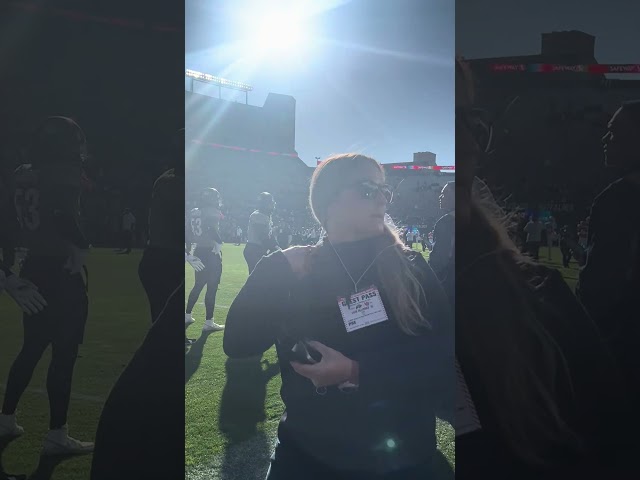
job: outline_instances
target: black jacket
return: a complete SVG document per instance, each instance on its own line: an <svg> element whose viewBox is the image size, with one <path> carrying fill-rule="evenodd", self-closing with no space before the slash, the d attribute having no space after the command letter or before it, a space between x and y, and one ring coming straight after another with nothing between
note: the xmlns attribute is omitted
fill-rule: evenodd
<svg viewBox="0 0 640 480"><path fill-rule="evenodd" d="M453 319L448 301L434 273L420 254L406 252L406 260L426 291L427 303L421 306L433 328L418 336L405 335L396 324L386 291L381 288L376 267L370 269L359 285L360 290L376 284L390 320L347 333L338 306L337 298L351 293L353 284L330 246L323 243L315 257L311 273L301 280L295 277L283 252L276 252L262 259L233 303L227 317L224 340L225 353L231 357L245 357L261 354L275 344L280 362L282 381L281 394L287 410L279 429L280 442L291 441L303 451L335 469L386 472L427 461L436 452L435 411L444 403L453 403L454 379L454 354ZM311 381L297 374L289 364L289 352L294 341L305 338L319 341L360 363L359 390L354 393L344 393L330 386L325 395L319 395ZM357 280L379 251L378 239L334 245L350 273Z"/></svg>

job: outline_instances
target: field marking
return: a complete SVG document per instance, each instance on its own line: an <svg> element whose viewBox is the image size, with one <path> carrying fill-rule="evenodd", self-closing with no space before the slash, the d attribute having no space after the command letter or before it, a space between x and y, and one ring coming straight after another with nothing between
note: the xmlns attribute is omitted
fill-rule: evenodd
<svg viewBox="0 0 640 480"><path fill-rule="evenodd" d="M185 473L185 480L264 480L270 463L270 457L275 447L277 436L275 428L272 432L259 432L251 438L241 442L228 444L223 453L216 454L205 463L200 465L187 467Z"/></svg>
<svg viewBox="0 0 640 480"><path fill-rule="evenodd" d="M231 307L229 306L223 305L217 304L216 303L215 308L219 308L228 309ZM203 306L206 304L203 302L198 302L197 305Z"/></svg>
<svg viewBox="0 0 640 480"><path fill-rule="evenodd" d="M89 402L96 403L105 404L106 398L99 396L95 396L76 393L71 392L71 399L76 400L80 400ZM46 389L38 388L27 388L26 392L41 395L47 395ZM3 392L6 390L6 385L2 384L0 388Z"/></svg>

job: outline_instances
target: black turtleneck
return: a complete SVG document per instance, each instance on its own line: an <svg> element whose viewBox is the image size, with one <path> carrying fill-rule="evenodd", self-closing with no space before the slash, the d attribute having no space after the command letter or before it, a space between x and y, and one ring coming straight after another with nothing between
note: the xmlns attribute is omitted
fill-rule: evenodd
<svg viewBox="0 0 640 480"><path fill-rule="evenodd" d="M282 381L281 395L287 409L279 430L281 444L290 441L303 451L335 469L386 472L427 461L435 453L435 410L445 403L452 403L455 384L453 318L447 299L435 275L421 255L415 252L407 252L404 259L425 290L427 302L421 306L433 328L418 336L406 335L397 325L388 294L382 286L376 264L371 267L358 285L358 291L374 285L379 289L389 320L347 334L336 299L353 291L353 283L338 259L336 251L356 282L381 249L390 243L381 236L366 240L332 245L324 241L314 256L310 274L300 280L294 275L284 254L278 251L262 259L233 303L227 317L224 340L225 353L231 357L245 357L259 355L275 344L280 362ZM301 339L316 340L359 362L359 391L345 394L334 387L328 387L325 395L319 395L311 381L297 374L289 364L289 352L294 342Z"/></svg>

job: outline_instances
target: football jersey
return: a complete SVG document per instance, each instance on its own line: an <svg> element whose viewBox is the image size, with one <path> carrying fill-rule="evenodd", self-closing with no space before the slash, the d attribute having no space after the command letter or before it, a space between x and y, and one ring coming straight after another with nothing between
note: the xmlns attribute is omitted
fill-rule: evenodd
<svg viewBox="0 0 640 480"><path fill-rule="evenodd" d="M149 213L149 235L148 246L156 248L184 250L184 231L181 226L184 218L184 179L176 175L173 168L164 173L155 181L152 194L151 206Z"/></svg>
<svg viewBox="0 0 640 480"><path fill-rule="evenodd" d="M207 208L203 209L197 208L193 208L189 215L189 225L190 229L191 243L195 243L199 247L209 247L213 248L216 244L221 244L222 242L219 232L219 224L222 216L220 210L213 208Z"/></svg>
<svg viewBox="0 0 640 480"><path fill-rule="evenodd" d="M271 238L273 225L270 216L256 210L251 214L247 231L247 243L257 244L266 247L263 243L263 239L259 232L266 227L269 238Z"/></svg>
<svg viewBox="0 0 640 480"><path fill-rule="evenodd" d="M3 246L13 244L14 239L19 230L13 199L13 193L8 185L0 179L0 241Z"/></svg>
<svg viewBox="0 0 640 480"><path fill-rule="evenodd" d="M16 214L19 224L17 239L18 246L28 249L30 254L49 256L69 256L72 246L84 249L88 248L88 243L80 228L81 168L72 166L63 166L35 168L31 165L22 165L15 171L13 181L13 198Z"/></svg>
<svg viewBox="0 0 640 480"><path fill-rule="evenodd" d="M9 248L13 249L14 238L18 232L17 221L13 204L11 192L6 184L0 178L0 240L2 247L2 261L0 261L0 272L4 272L0 276L0 280L4 277L9 276L11 272L4 261L10 256L10 252L4 250Z"/></svg>

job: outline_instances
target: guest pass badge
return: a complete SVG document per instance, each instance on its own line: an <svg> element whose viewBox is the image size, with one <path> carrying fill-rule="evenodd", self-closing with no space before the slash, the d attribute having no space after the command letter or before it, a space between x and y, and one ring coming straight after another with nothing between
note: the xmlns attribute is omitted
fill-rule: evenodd
<svg viewBox="0 0 640 480"><path fill-rule="evenodd" d="M349 302L343 297L338 297L338 303L346 329L348 333L388 320L388 316L381 299L379 291L374 285L369 288L356 293L350 296Z"/></svg>

